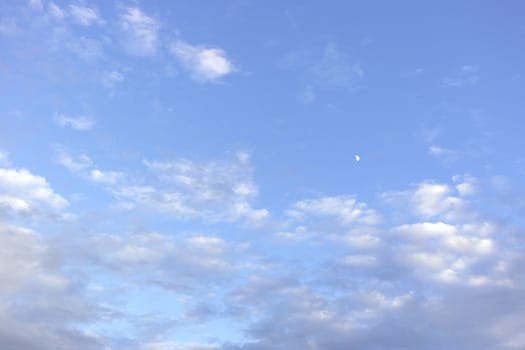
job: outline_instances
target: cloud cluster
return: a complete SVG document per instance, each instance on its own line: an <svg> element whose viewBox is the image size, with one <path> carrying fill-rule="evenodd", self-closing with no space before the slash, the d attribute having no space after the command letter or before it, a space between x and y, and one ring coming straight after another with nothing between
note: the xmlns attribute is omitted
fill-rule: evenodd
<svg viewBox="0 0 525 350"><path fill-rule="evenodd" d="M512 226L486 216L476 206L481 191L479 179L463 174L446 183L423 181L403 190L381 193L377 209L351 195L327 196L296 201L283 211L280 224L284 231L266 237L268 248L254 247L244 241L237 241L221 232L215 234L172 230L154 231L141 228L130 232L117 225L116 231L107 233L85 230L83 235L62 234L54 238L18 224L8 216L3 216L0 225L0 277L3 281L0 294L11 301L0 309L0 324L11 324L0 332L0 341L15 348L42 349L61 348L191 349L256 350L302 348L307 349L446 349L519 349L525 345L521 322L525 314L525 304L521 297L525 291L525 261L519 249L525 242ZM57 158L69 170L94 183L101 183L115 199L128 202L142 215L170 214L175 219L188 217L205 221L258 221L269 214L251 206L258 193L249 156L241 152L233 158L198 162L187 159L167 161L145 161L143 172L138 179L119 171L113 179L107 171L98 170L87 155L73 156L59 147ZM2 169L0 173L0 192L10 211L24 211L12 203L25 203L34 211L63 210L68 202L55 192L45 179L26 170ZM181 305L180 312L168 321L147 325L148 314L138 315L119 308L109 295L119 291L120 298L127 298L137 286L164 290ZM217 320L228 321L246 340L217 341L195 335L194 342L178 343L172 341L165 330L176 324L180 328L194 323L208 326ZM130 339L85 332L80 325L110 322L121 317L142 338ZM44 334L36 343L21 334ZM139 327L149 327L151 332L142 334Z"/></svg>
<svg viewBox="0 0 525 350"><path fill-rule="evenodd" d="M313 258L322 245L334 253L322 264L312 267L305 262L291 273L266 274L252 277L230 295L230 303L243 308L242 317L255 320L245 330L252 341L236 345L225 345L222 349L349 349L422 349L516 349L525 346L524 333L519 330L519 319L525 315L525 304L518 299L525 287L523 276L523 260L512 245L505 241L513 236L509 227L484 217L472 207L471 201L477 190L476 179L470 176L455 177L452 184L423 182L405 191L384 193L382 197L394 210L390 216L383 210L383 220L359 224L359 215L351 215L356 202L346 197L302 201L292 207L304 209L296 218L302 223L302 234L316 228L315 242L296 240L294 250L303 249ZM348 239L353 236L374 237L374 244L360 245ZM320 220L327 215L337 218L341 224L328 226ZM411 211L402 215L403 223L399 223L399 209ZM280 265L280 271L290 270L290 266ZM346 220L358 225L342 225Z"/></svg>
<svg viewBox="0 0 525 350"><path fill-rule="evenodd" d="M252 204L258 193L258 188L253 181L253 170L249 160L249 155L241 152L231 159L227 160L216 160L200 163L185 159L180 159L172 161L144 161L145 168L143 172L145 176L141 180L135 177L127 176L123 171L107 171L96 168L90 158L84 155L73 156L63 148L57 147L57 161L71 171L90 181L104 185L119 203L120 207L130 209L134 208L152 210L160 214L172 215L178 218L201 218L212 222L223 221L231 222L238 221L253 224L263 223L269 216L269 211L265 209L255 209Z"/></svg>

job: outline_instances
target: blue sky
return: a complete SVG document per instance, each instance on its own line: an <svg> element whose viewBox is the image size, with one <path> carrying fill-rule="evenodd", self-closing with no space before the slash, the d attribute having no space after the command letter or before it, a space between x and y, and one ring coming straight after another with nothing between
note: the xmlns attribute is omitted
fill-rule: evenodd
<svg viewBox="0 0 525 350"><path fill-rule="evenodd" d="M2 1L0 12L0 342L5 349L210 350L329 349L524 349L525 242L524 141L525 6L519 1L496 2L262 1L30 1Z"/></svg>

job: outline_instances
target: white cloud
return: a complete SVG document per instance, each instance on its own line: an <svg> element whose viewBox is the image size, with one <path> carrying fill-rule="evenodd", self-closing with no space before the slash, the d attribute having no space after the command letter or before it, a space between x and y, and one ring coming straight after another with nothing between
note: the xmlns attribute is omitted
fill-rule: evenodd
<svg viewBox="0 0 525 350"><path fill-rule="evenodd" d="M235 68L226 56L225 52L221 49L217 48L211 48L204 46L194 46L181 41L177 41L171 45L170 50L171 52L180 63L189 70L193 78L199 81L211 82L220 80L223 77L234 72Z"/></svg>
<svg viewBox="0 0 525 350"><path fill-rule="evenodd" d="M68 201L58 194L56 194L44 178L36 175L31 174L28 170L22 169L0 169L0 207L4 207L13 211L27 213L41 210L43 205L54 209L62 209L68 205Z"/></svg>
<svg viewBox="0 0 525 350"><path fill-rule="evenodd" d="M55 150L55 155L57 162L72 172L92 182L108 185L116 185L117 183L125 178L125 174L121 172L101 170L95 167L95 165L89 156L82 154L75 156L71 155L63 146L57 146Z"/></svg>
<svg viewBox="0 0 525 350"><path fill-rule="evenodd" d="M53 118L57 124L62 127L69 127L75 130L89 130L93 128L94 122L91 118L83 116L76 117L72 117L64 115L58 115Z"/></svg>
<svg viewBox="0 0 525 350"><path fill-rule="evenodd" d="M84 154L74 157L70 154L61 146L56 146L56 158L59 164L65 167L69 170L75 173L79 173L86 170L90 168L93 164L92 160L88 156Z"/></svg>
<svg viewBox="0 0 525 350"><path fill-rule="evenodd" d="M71 4L69 7L69 12L74 19L80 24L84 26L89 26L94 23L102 21L101 20L97 11L97 10L89 7ZM55 12L58 13L56 10L55 8Z"/></svg>
<svg viewBox="0 0 525 350"><path fill-rule="evenodd" d="M199 163L184 159L169 162L147 161L145 163L149 170L154 172L161 182L158 186L131 186L116 188L114 193L120 198L166 212L188 217L202 217L212 220L225 220L229 221L246 220L255 223L265 220L270 214L266 209L254 209L251 204L258 193L258 188L253 182L252 175L253 171L247 154L243 154L230 161L211 161Z"/></svg>
<svg viewBox="0 0 525 350"><path fill-rule="evenodd" d="M156 54L159 40L158 37L158 31L160 26L157 20L143 13L139 8L133 7L125 7L120 15L120 25L124 34L124 45L130 54L140 56L151 56Z"/></svg>
<svg viewBox="0 0 525 350"><path fill-rule="evenodd" d="M292 218L300 219L308 215L321 216L334 216L340 219L343 224L357 223L374 225L381 221L381 217L375 210L367 208L366 204L358 202L354 196L335 196L333 197L325 197L300 201L294 204L287 214Z"/></svg>
<svg viewBox="0 0 525 350"><path fill-rule="evenodd" d="M469 175L464 175L462 176L455 176L454 175L453 180L456 184L455 186L460 196L469 196L474 194L478 192L479 183L477 179Z"/></svg>
<svg viewBox="0 0 525 350"><path fill-rule="evenodd" d="M119 172L111 171L102 171L98 169L92 169L89 174L89 177L92 181L107 184L116 184L123 176L123 174Z"/></svg>
<svg viewBox="0 0 525 350"><path fill-rule="evenodd" d="M424 219L437 218L443 218L449 220L454 220L469 215L469 211L467 202L455 188L445 184L426 182L418 184L415 189L409 191L385 193L382 195L385 200L401 208L410 209L412 213Z"/></svg>
<svg viewBox="0 0 525 350"><path fill-rule="evenodd" d="M48 11L51 16L57 19L64 19L67 15L67 14L63 9L53 2L52 1L48 3Z"/></svg>
<svg viewBox="0 0 525 350"><path fill-rule="evenodd" d="M440 146L436 145L431 145L429 148L429 153L434 156L445 156L452 157L456 155L456 152L450 149L444 148Z"/></svg>

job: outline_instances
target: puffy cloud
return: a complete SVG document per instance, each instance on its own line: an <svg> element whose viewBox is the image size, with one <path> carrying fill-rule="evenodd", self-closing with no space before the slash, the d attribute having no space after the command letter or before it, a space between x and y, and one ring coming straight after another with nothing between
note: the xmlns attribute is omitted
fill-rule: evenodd
<svg viewBox="0 0 525 350"><path fill-rule="evenodd" d="M466 194L464 186L456 188L449 185L429 182L424 182L417 185L411 190L399 192L389 192L382 195L386 201L398 207L410 209L413 214L424 219L437 218L444 218L450 220L458 219L469 215L469 207L468 202L464 197Z"/></svg>
<svg viewBox="0 0 525 350"><path fill-rule="evenodd" d="M170 50L174 56L183 66L189 70L193 78L199 81L209 82L218 81L223 77L234 72L235 68L228 58L223 50L218 48L212 48L204 46L194 46L181 41L177 41L171 45Z"/></svg>
<svg viewBox="0 0 525 350"><path fill-rule="evenodd" d="M159 41L158 32L160 25L156 19L145 14L138 7L124 7L120 15L120 25L123 31L124 37L124 45L130 54L138 56L151 56L156 54Z"/></svg>
<svg viewBox="0 0 525 350"><path fill-rule="evenodd" d="M33 174L25 169L0 169L0 207L14 212L25 213L41 213L44 208L48 208L52 210L61 209L68 205L68 201L57 193L55 193L47 181L42 177Z"/></svg>

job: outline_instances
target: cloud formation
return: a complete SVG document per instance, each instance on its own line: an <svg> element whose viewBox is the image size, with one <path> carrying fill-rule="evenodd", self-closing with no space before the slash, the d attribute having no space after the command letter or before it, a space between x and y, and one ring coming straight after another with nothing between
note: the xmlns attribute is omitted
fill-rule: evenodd
<svg viewBox="0 0 525 350"><path fill-rule="evenodd" d="M151 56L156 54L158 49L159 41L158 33L160 26L159 22L154 18L145 14L142 10L136 7L126 7L121 10L119 21L121 28L123 32L124 46L130 54L138 56Z"/></svg>
<svg viewBox="0 0 525 350"><path fill-rule="evenodd" d="M226 53L222 49L203 46L195 46L181 41L177 41L170 46L170 51L175 58L189 71L194 79L198 81L209 82L219 81L222 78L236 71L234 66L226 56Z"/></svg>

